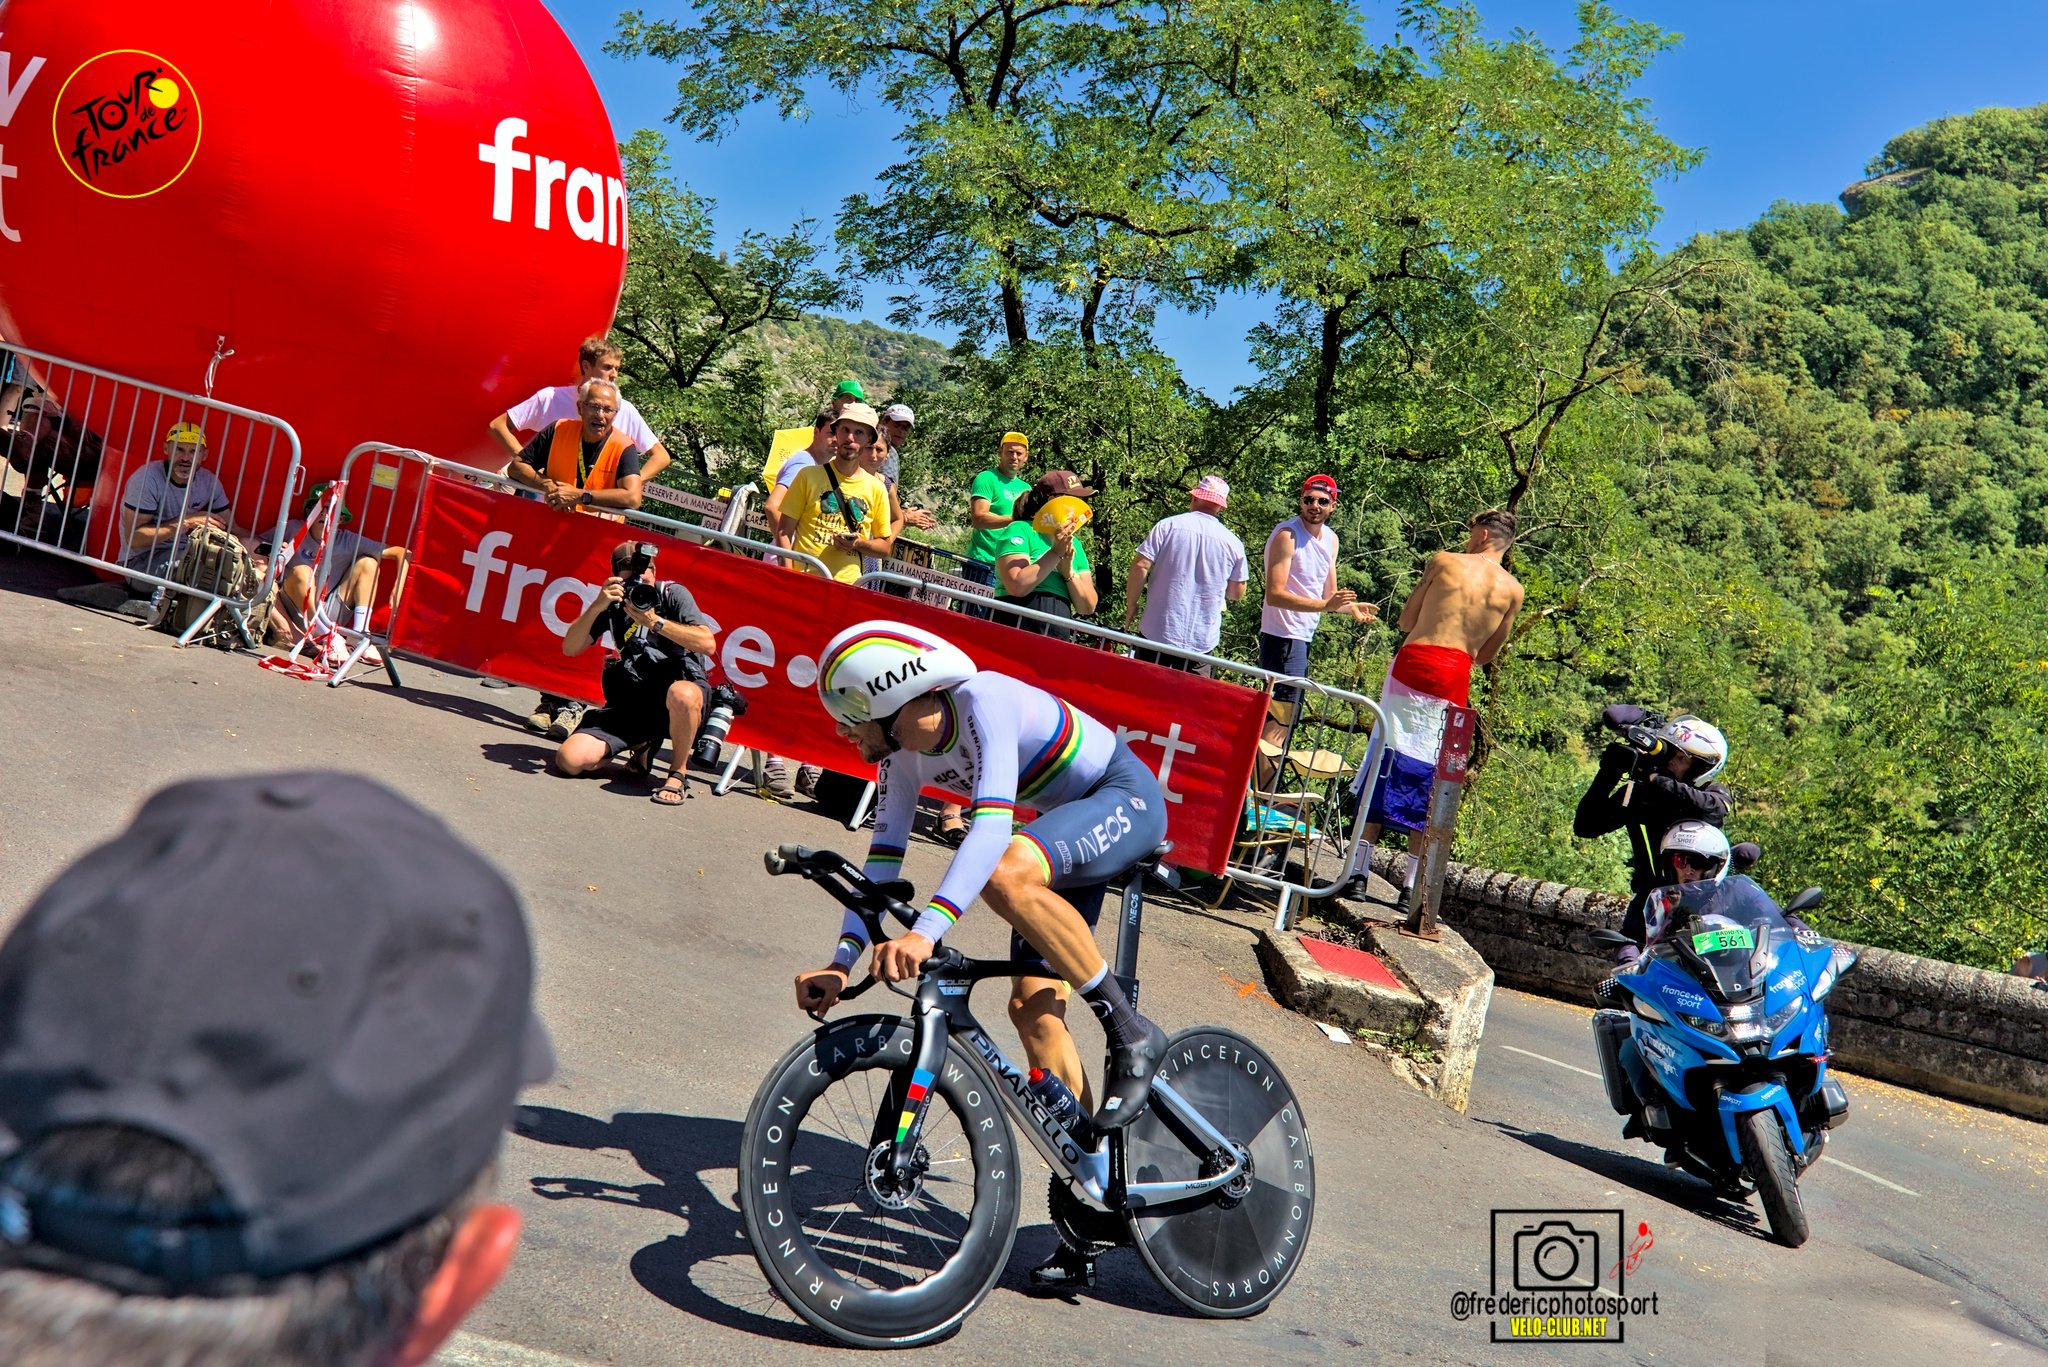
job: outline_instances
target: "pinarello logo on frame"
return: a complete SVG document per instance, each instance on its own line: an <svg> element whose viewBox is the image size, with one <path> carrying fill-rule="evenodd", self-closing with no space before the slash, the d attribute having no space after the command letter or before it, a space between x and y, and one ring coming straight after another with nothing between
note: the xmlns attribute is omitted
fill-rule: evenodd
<svg viewBox="0 0 2048 1367"><path fill-rule="evenodd" d="M89 59L72 72L58 93L51 120L57 153L71 175L92 191L116 198L142 198L175 184L195 158L201 135L201 113L196 91L184 73L167 59L142 50L115 50Z"/></svg>

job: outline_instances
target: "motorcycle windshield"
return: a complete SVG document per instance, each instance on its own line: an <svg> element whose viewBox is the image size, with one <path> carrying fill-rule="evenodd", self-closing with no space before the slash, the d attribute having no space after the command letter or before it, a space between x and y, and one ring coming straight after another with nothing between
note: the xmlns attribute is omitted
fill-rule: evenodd
<svg viewBox="0 0 2048 1367"><path fill-rule="evenodd" d="M1702 882L1664 887L1650 895L1660 903L1650 918L1662 926L1656 947L1684 963L1724 1000L1746 996L1758 986L1770 960L1770 946L1787 942L1791 930L1776 902L1747 876L1733 875L1719 883Z"/></svg>

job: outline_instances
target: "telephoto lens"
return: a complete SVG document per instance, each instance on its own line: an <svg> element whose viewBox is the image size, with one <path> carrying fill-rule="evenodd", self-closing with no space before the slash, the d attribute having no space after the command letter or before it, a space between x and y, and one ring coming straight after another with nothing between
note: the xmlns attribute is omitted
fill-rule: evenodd
<svg viewBox="0 0 2048 1367"><path fill-rule="evenodd" d="M721 747L735 717L747 709L747 700L728 684L720 684L712 690L706 714L699 728L693 747L693 754L697 761L706 765L716 765L721 755Z"/></svg>

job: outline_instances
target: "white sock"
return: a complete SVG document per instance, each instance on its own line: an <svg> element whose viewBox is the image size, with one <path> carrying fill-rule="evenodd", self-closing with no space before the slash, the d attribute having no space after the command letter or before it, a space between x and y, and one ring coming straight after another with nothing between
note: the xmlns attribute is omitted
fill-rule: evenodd
<svg viewBox="0 0 2048 1367"><path fill-rule="evenodd" d="M359 633L366 631L372 609L367 605L363 605L352 608L352 629Z"/></svg>
<svg viewBox="0 0 2048 1367"><path fill-rule="evenodd" d="M1352 877L1369 875L1371 866L1371 858L1375 848L1375 841L1360 841L1352 859L1346 869L1345 876L1347 880Z"/></svg>
<svg viewBox="0 0 2048 1367"><path fill-rule="evenodd" d="M1410 854L1405 857L1407 861L1403 887L1411 889L1413 888L1418 862L1416 856Z"/></svg>
<svg viewBox="0 0 2048 1367"><path fill-rule="evenodd" d="M329 617L323 604L317 607L314 612L311 623L311 633L316 636L328 635L335 630L337 624Z"/></svg>

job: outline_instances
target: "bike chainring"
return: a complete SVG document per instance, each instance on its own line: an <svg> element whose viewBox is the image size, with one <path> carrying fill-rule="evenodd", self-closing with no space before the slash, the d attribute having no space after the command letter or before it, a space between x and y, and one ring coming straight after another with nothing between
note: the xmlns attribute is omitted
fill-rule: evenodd
<svg viewBox="0 0 2048 1367"><path fill-rule="evenodd" d="M1071 1249L1092 1256L1130 1242L1129 1227L1124 1217L1091 1207L1075 1196L1064 1179L1055 1173L1050 1179L1049 1204L1051 1220L1062 1242Z"/></svg>

